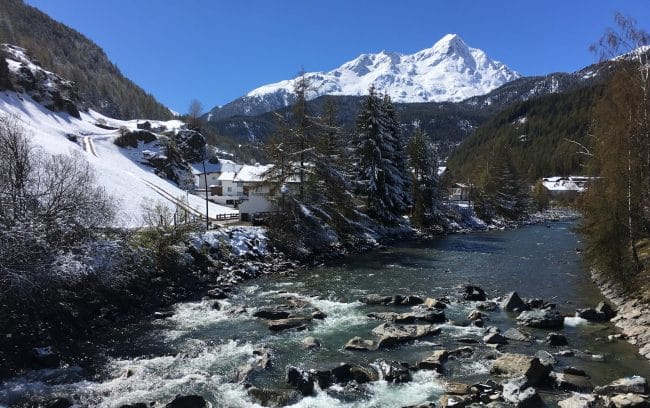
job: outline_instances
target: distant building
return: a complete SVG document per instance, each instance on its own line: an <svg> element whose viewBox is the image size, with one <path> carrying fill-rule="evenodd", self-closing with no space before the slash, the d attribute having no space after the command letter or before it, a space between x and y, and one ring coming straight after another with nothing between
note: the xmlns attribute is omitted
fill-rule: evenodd
<svg viewBox="0 0 650 408"><path fill-rule="evenodd" d="M572 196L586 191L588 182L593 179L593 177L579 176L557 176L553 177L547 177L542 179L542 183L543 185L552 197Z"/></svg>
<svg viewBox="0 0 650 408"><path fill-rule="evenodd" d="M455 183L449 189L448 201L469 201L471 192L472 186L471 184Z"/></svg>

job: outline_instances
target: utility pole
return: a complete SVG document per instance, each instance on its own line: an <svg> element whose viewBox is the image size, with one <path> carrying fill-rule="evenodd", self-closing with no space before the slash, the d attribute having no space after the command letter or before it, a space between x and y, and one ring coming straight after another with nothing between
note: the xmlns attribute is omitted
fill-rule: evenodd
<svg viewBox="0 0 650 408"><path fill-rule="evenodd" d="M209 215L208 188L207 176L205 160L205 155L204 153L202 162L203 166L203 172L205 184L205 194L206 210L205 215L206 213L206 231L209 230L210 225L209 224Z"/></svg>

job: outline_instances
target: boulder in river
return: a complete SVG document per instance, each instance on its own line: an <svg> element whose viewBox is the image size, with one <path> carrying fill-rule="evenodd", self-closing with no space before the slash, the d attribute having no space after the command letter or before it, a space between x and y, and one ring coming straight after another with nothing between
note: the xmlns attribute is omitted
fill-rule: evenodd
<svg viewBox="0 0 650 408"><path fill-rule="evenodd" d="M502 304L503 310L507 312L520 312L530 310L530 308L520 297L517 292L514 291L507 294Z"/></svg>
<svg viewBox="0 0 650 408"><path fill-rule="evenodd" d="M360 302L369 305L386 305L392 302L393 298L393 297L389 296L385 296L374 294L370 294L359 299Z"/></svg>
<svg viewBox="0 0 650 408"><path fill-rule="evenodd" d="M526 341L531 341L533 338L530 334L522 330L515 328L511 328L507 330L503 333L504 337L509 340L525 342Z"/></svg>
<svg viewBox="0 0 650 408"><path fill-rule="evenodd" d="M272 320L286 319L290 316L289 312L283 310L273 309L260 309L253 313L253 316L258 318Z"/></svg>
<svg viewBox="0 0 650 408"><path fill-rule="evenodd" d="M201 396L195 395L179 396L181 395L175 397L172 401L165 406L167 408L204 408L208 407L208 402Z"/></svg>
<svg viewBox="0 0 650 408"><path fill-rule="evenodd" d="M470 301L485 301L487 298L486 294L484 290L478 286L470 285L466 285L463 289L463 299Z"/></svg>
<svg viewBox="0 0 650 408"><path fill-rule="evenodd" d="M379 373L372 367L368 367L354 366L350 368L350 373L355 381L359 384L376 381L379 379Z"/></svg>
<svg viewBox="0 0 650 408"><path fill-rule="evenodd" d="M606 395L610 396L616 394L624 394L628 393L639 394L644 394L648 392L648 384L645 378L638 376L631 376L633 377L628 377L617 379L606 385L597 387L594 389L594 393L600 395Z"/></svg>
<svg viewBox="0 0 650 408"><path fill-rule="evenodd" d="M444 309L448 306L445 303L437 299L430 298L426 298L424 301L423 306L430 308L443 309Z"/></svg>
<svg viewBox="0 0 650 408"><path fill-rule="evenodd" d="M564 324L564 317L559 312L547 309L535 309L537 310L523 311L517 318L517 322L521 325L535 328L552 329L563 328Z"/></svg>
<svg viewBox="0 0 650 408"><path fill-rule="evenodd" d="M593 389L593 385L586 376L581 376L570 374L554 372L551 372L549 376L552 381L555 388L565 391L586 392L591 392Z"/></svg>
<svg viewBox="0 0 650 408"><path fill-rule="evenodd" d="M645 408L650 407L650 400L647 396L636 394L630 393L625 394L619 394L611 397L610 400L614 407L619 408Z"/></svg>
<svg viewBox="0 0 650 408"><path fill-rule="evenodd" d="M535 388L529 386L529 379L525 376L519 376L503 383L503 387L502 396L505 401L515 405L516 407L527 408L535 408L545 406Z"/></svg>
<svg viewBox="0 0 650 408"><path fill-rule="evenodd" d="M429 324L410 324L404 325L388 323L384 323L376 327L372 330L373 334L377 335L380 339L377 345L380 348L390 347L394 345L407 342L423 337L440 334L441 329Z"/></svg>
<svg viewBox="0 0 650 408"><path fill-rule="evenodd" d="M344 348L348 350L361 351L373 351L377 349L377 343L373 340L369 340L363 339L360 337L356 336L349 340L344 347Z"/></svg>
<svg viewBox="0 0 650 408"><path fill-rule="evenodd" d="M490 333L483 337L483 342L486 344L495 344L499 345L508 344L508 341L504 336L497 332L492 332L494 333Z"/></svg>
<svg viewBox="0 0 650 408"><path fill-rule="evenodd" d="M313 375L309 373L309 372L293 366L289 366L287 369L286 378L286 382L291 385L295 387L302 395L309 395L313 394L314 390L314 380Z"/></svg>
<svg viewBox="0 0 650 408"><path fill-rule="evenodd" d="M260 405L267 407L280 407L292 404L298 401L301 397L299 393L295 391L281 391L264 388L250 387L247 391L249 395L260 403Z"/></svg>
<svg viewBox="0 0 650 408"><path fill-rule="evenodd" d="M546 339L546 343L551 346L556 347L564 346L568 345L567 337L562 334L552 332L547 335Z"/></svg>
<svg viewBox="0 0 650 408"><path fill-rule="evenodd" d="M46 408L68 408L72 406L73 406L73 404L69 399L61 397L51 400L46 402L45 405ZM133 404L135 408L140 408L135 404ZM145 405L143 408L147 408Z"/></svg>
<svg viewBox="0 0 650 408"><path fill-rule="evenodd" d="M492 368L491 373L498 376L512 377L525 376L530 386L535 386L544 382L548 377L551 370L550 366L545 365L540 362L539 358L521 354L506 353L495 360Z"/></svg>
<svg viewBox="0 0 650 408"><path fill-rule="evenodd" d="M293 317L295 318L290 318L275 320L268 320L267 324L270 330L276 332L291 329L295 329L299 331L306 329L306 324L309 323L310 319L302 317Z"/></svg>
<svg viewBox="0 0 650 408"><path fill-rule="evenodd" d="M447 350L436 350L428 357L424 360L418 363L418 368L428 370L434 370L440 373L443 371L443 362L447 360L448 354Z"/></svg>
<svg viewBox="0 0 650 408"><path fill-rule="evenodd" d="M61 362L60 356L54 349L51 345L46 347L38 347L32 349L32 361L35 368L58 368Z"/></svg>
<svg viewBox="0 0 650 408"><path fill-rule="evenodd" d="M304 339L303 338L302 344L303 348L310 350L312 350L317 349L321 347L321 344L319 340L312 336L309 336Z"/></svg>
<svg viewBox="0 0 650 408"><path fill-rule="evenodd" d="M605 321L610 319L616 315L616 312L608 304L604 302L600 302L595 308L589 308L577 309L577 316L590 321Z"/></svg>
<svg viewBox="0 0 650 408"><path fill-rule="evenodd" d="M579 394L575 393L569 398L565 399L558 402L558 406L561 408L586 408L597 407L597 400L599 399L597 396L589 394Z"/></svg>
<svg viewBox="0 0 650 408"><path fill-rule="evenodd" d="M408 363L393 361L389 361L381 360L376 362L377 367L378 366L384 380L388 382L397 383L403 383L411 381L412 377L409 368L410 368Z"/></svg>

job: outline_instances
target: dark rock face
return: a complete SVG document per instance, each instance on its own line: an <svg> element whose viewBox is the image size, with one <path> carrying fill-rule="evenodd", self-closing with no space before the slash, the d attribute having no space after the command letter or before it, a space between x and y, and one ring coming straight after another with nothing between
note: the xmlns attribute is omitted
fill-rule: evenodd
<svg viewBox="0 0 650 408"><path fill-rule="evenodd" d="M521 325L535 328L552 329L563 328L564 324L564 317L559 312L546 309L538 309L522 312L517 318L517 322Z"/></svg>
<svg viewBox="0 0 650 408"><path fill-rule="evenodd" d="M463 299L470 301L485 301L487 298L485 291L481 288L477 286L471 285L466 285L463 290Z"/></svg>
<svg viewBox="0 0 650 408"><path fill-rule="evenodd" d="M124 148L130 147L134 148L138 147L139 142L150 143L157 140L157 138L155 134L151 132L143 130L136 131L128 131L124 132L113 141L118 146Z"/></svg>
<svg viewBox="0 0 650 408"><path fill-rule="evenodd" d="M546 338L546 342L551 346L557 347L561 346L565 346L569 344L566 338L563 334L555 333L549 333Z"/></svg>
<svg viewBox="0 0 650 408"><path fill-rule="evenodd" d="M293 318L288 318L284 319L272 320L268 321L267 324L270 330L274 332L282 331L290 329L295 329L299 331L307 329L307 323L309 323L309 319L301 317L295 317Z"/></svg>
<svg viewBox="0 0 650 408"><path fill-rule="evenodd" d="M203 153L206 143L206 139L199 131L184 129L177 132L174 136L174 140L182 156L187 160L191 162L198 162L203 160Z"/></svg>
<svg viewBox="0 0 650 408"><path fill-rule="evenodd" d="M204 408L208 407L207 401L203 397L196 395L191 395L187 396L177 396L176 398L166 405L166 408Z"/></svg>
<svg viewBox="0 0 650 408"><path fill-rule="evenodd" d="M518 312L530 310L530 308L519 296L516 292L510 292L506 297L502 305L503 310L507 312Z"/></svg>
<svg viewBox="0 0 650 408"><path fill-rule="evenodd" d="M311 395L314 390L314 379L312 375L308 372L304 370L297 368L293 366L289 366L287 370L286 377L286 382L291 385L295 387L303 395Z"/></svg>
<svg viewBox="0 0 650 408"><path fill-rule="evenodd" d="M605 321L610 319L614 317L617 313L608 304L604 302L600 302L596 308L591 308L577 309L577 316L590 321Z"/></svg>
<svg viewBox="0 0 650 408"><path fill-rule="evenodd" d="M274 309L261 309L253 313L253 316L264 319L272 320L285 319L291 315L286 311Z"/></svg>

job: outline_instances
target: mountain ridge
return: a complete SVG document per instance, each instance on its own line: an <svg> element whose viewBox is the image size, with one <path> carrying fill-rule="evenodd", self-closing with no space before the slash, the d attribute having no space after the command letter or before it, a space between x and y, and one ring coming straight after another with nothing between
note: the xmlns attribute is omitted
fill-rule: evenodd
<svg viewBox="0 0 650 408"><path fill-rule="evenodd" d="M344 96L361 96L366 94L369 87L373 85L379 93L386 93L397 103L448 102L457 102L473 96L484 94L510 81L519 78L520 74L498 61L490 59L482 50L470 47L456 34L447 34L431 47L412 54L407 54L385 51L373 54L363 54L333 70L305 73L305 77L311 82L312 88L308 99L314 99L323 95ZM239 115L253 116L281 108L293 103L294 78L264 85L225 105L214 108L204 116L209 122Z"/></svg>

